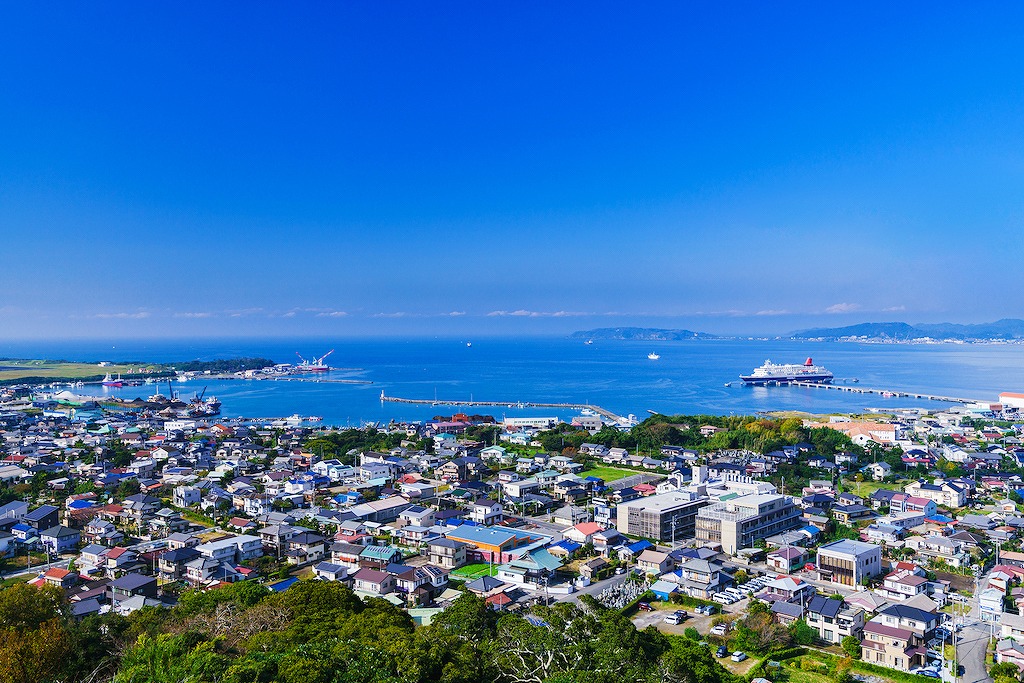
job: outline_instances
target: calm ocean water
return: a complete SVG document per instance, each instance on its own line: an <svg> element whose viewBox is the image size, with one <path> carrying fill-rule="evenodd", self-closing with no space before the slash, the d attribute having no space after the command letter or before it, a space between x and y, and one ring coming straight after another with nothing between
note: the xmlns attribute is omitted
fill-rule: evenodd
<svg viewBox="0 0 1024 683"><path fill-rule="evenodd" d="M185 340L0 342L0 356L57 358L87 361L141 360L163 362L262 355L280 362L296 362L296 350L308 358L336 349L328 361L339 368L359 368L331 372L331 377L372 381L369 385L233 380L205 381L198 379L174 387L184 399L203 389L222 400L224 416L281 417L294 414L322 416L327 424L358 426L366 421L419 420L455 412L457 408L380 403L379 394L444 401L474 400L593 403L623 415L633 413L643 420L651 410L668 414L749 414L760 411L793 410L822 413L911 406L943 407L945 403L792 387L723 386L767 360L800 363L809 356L835 373L838 383L857 377L857 386L994 400L1001 391L1024 391L1024 345L900 345L748 340L661 342L594 341L591 345L563 338L474 338L470 348L463 339L427 339L284 340L228 339ZM479 409L497 416L553 415L568 419L572 411L502 408ZM87 388L84 393L146 397L157 387L143 386L118 389ZM662 355L658 361L646 358L652 350Z"/></svg>

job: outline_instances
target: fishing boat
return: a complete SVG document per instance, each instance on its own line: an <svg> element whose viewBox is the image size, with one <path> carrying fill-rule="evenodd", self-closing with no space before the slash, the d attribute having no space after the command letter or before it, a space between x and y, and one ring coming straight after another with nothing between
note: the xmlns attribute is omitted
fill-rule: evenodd
<svg viewBox="0 0 1024 683"><path fill-rule="evenodd" d="M112 378L111 374L107 373L104 378L102 382L101 381L102 386L111 387L121 387L124 385L119 372L117 379Z"/></svg>
<svg viewBox="0 0 1024 683"><path fill-rule="evenodd" d="M652 352L647 355L648 359L652 360L656 360L660 359L660 355L654 352Z"/></svg>

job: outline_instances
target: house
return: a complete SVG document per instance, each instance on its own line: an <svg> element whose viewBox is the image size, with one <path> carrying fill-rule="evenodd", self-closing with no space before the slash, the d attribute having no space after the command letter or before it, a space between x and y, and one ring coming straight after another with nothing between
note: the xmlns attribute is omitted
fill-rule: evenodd
<svg viewBox="0 0 1024 683"><path fill-rule="evenodd" d="M58 523L59 508L51 505L42 505L32 511L27 513L21 521L38 532L55 527Z"/></svg>
<svg viewBox="0 0 1024 683"><path fill-rule="evenodd" d="M998 641L995 652L995 663L1012 663L1024 672L1024 644L1009 638L1005 638Z"/></svg>
<svg viewBox="0 0 1024 683"><path fill-rule="evenodd" d="M81 540L81 531L69 528L62 525L57 525L47 529L39 534L40 541L50 554L54 555L58 555L76 550Z"/></svg>
<svg viewBox="0 0 1024 683"><path fill-rule="evenodd" d="M582 522L563 532L563 537L571 540L582 545L593 544L595 534L604 531L604 527L596 522Z"/></svg>
<svg viewBox="0 0 1024 683"><path fill-rule="evenodd" d="M933 637L935 628L939 626L943 618L943 614L918 608L908 604L891 604L881 609L873 621L882 623L888 626L901 628L910 630L923 640L928 640Z"/></svg>
<svg viewBox="0 0 1024 683"><path fill-rule="evenodd" d="M861 639L864 626L864 610L857 607L847 607L841 600L815 595L807 602L806 615L806 621L808 625L817 630L819 639L832 644L840 644L843 638L850 636Z"/></svg>
<svg viewBox="0 0 1024 683"><path fill-rule="evenodd" d="M389 564L401 563L403 557L401 552L398 548L389 545L385 546L374 546L372 545L363 547L360 553L359 560L359 566L364 568L377 569L383 570Z"/></svg>
<svg viewBox="0 0 1024 683"><path fill-rule="evenodd" d="M885 462L880 462L867 465L861 471L871 476L874 481L881 481L891 474L891 468L889 464Z"/></svg>
<svg viewBox="0 0 1024 683"><path fill-rule="evenodd" d="M597 579L601 573L611 566L604 558L599 557L580 563L579 568L580 575L588 580L593 581Z"/></svg>
<svg viewBox="0 0 1024 683"><path fill-rule="evenodd" d="M449 570L455 569L466 564L469 544L457 540L441 537L428 542L428 555L430 564Z"/></svg>
<svg viewBox="0 0 1024 683"><path fill-rule="evenodd" d="M107 598L111 603L116 603L134 596L142 596L156 599L158 590L157 578L136 573L129 573L110 582L107 586Z"/></svg>
<svg viewBox="0 0 1024 683"><path fill-rule="evenodd" d="M54 586L63 590L71 588L78 583L81 577L77 573L61 568L49 568L43 575L43 580L46 585Z"/></svg>
<svg viewBox="0 0 1024 683"><path fill-rule="evenodd" d="M173 581L182 580L186 578L187 570L187 564L200 556L200 553L192 547L184 547L179 549L169 550L161 554L158 559L159 576L163 579Z"/></svg>
<svg viewBox="0 0 1024 683"><path fill-rule="evenodd" d="M472 505L470 509L470 519L476 523L489 526L503 521L503 510L501 504L495 501L484 498L478 498Z"/></svg>
<svg viewBox="0 0 1024 683"><path fill-rule="evenodd" d="M771 552L766 555L766 565L770 568L780 573L789 574L806 564L807 554L803 548L791 546L787 546Z"/></svg>
<svg viewBox="0 0 1024 683"><path fill-rule="evenodd" d="M918 555L933 562L940 561L951 567L958 568L971 565L971 557L964 547L964 543L944 536L930 535L928 536L911 536L906 539L906 546L916 551Z"/></svg>
<svg viewBox="0 0 1024 683"><path fill-rule="evenodd" d="M331 581L348 583L349 577L349 567L344 566L327 562L322 562L313 567L313 572L316 577L326 581Z"/></svg>
<svg viewBox="0 0 1024 683"><path fill-rule="evenodd" d="M677 582L680 587L680 591L689 596L702 599L708 599L731 583L732 579L722 571L722 565L718 563L713 563L706 559L689 558L679 566Z"/></svg>
<svg viewBox="0 0 1024 683"><path fill-rule="evenodd" d="M667 552L661 552L651 549L642 552L637 559L637 568L647 574L660 575L668 571L672 568L673 563Z"/></svg>
<svg viewBox="0 0 1024 683"><path fill-rule="evenodd" d="M815 593L814 587L800 579L790 576L778 576L777 578L768 582L759 597L767 601L775 602L780 601L798 603L806 603Z"/></svg>
<svg viewBox="0 0 1024 683"><path fill-rule="evenodd" d="M373 569L364 567L352 574L353 590L355 591L377 596L382 596L394 592L396 585L396 580L394 576L383 571Z"/></svg>
<svg viewBox="0 0 1024 683"><path fill-rule="evenodd" d="M904 628L894 627L873 620L864 625L864 638L861 643L862 649L861 660L886 667L905 671L926 664L926 650L923 646L922 638L913 631Z"/></svg>

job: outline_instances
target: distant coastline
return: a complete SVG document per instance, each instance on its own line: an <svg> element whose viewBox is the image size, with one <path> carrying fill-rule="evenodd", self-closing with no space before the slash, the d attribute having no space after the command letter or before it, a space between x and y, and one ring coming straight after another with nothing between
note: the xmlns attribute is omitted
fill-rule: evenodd
<svg viewBox="0 0 1024 683"><path fill-rule="evenodd" d="M1024 319L1002 319L991 323L971 324L942 323L913 325L903 322L863 323L848 326L828 328L815 328L797 331L786 335L756 336L757 339L772 340L830 341L841 342L901 344L976 343L1024 344ZM750 339L751 335L721 335L684 329L672 329L629 327L616 327L576 331L569 335L569 339L640 341L671 341L725 339Z"/></svg>

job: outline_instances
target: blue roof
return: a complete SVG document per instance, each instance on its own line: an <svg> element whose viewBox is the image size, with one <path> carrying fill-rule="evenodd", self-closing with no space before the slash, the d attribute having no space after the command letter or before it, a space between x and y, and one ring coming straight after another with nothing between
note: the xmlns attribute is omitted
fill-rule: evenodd
<svg viewBox="0 0 1024 683"><path fill-rule="evenodd" d="M93 502L86 500L77 500L73 501L68 505L69 509L83 509L93 507Z"/></svg>
<svg viewBox="0 0 1024 683"><path fill-rule="evenodd" d="M954 519L945 515L939 514L935 514L928 517L926 521L937 522L935 523L946 524L951 523L955 521Z"/></svg>
<svg viewBox="0 0 1024 683"><path fill-rule="evenodd" d="M290 577L290 578L277 582L268 585L268 587L271 591L280 592L289 588L300 579L297 577Z"/></svg>
<svg viewBox="0 0 1024 683"><path fill-rule="evenodd" d="M562 548L571 553L577 550L583 546L569 539L564 539L560 541L551 545L552 548L557 547Z"/></svg>
<svg viewBox="0 0 1024 683"><path fill-rule="evenodd" d="M800 531L807 533L812 537L816 536L820 534L820 530L813 526L809 525L801 528Z"/></svg>
<svg viewBox="0 0 1024 683"><path fill-rule="evenodd" d="M646 549L654 547L654 545L648 541L644 540L641 540L634 543L630 544L626 546L629 551L633 553L637 553L641 552Z"/></svg>

